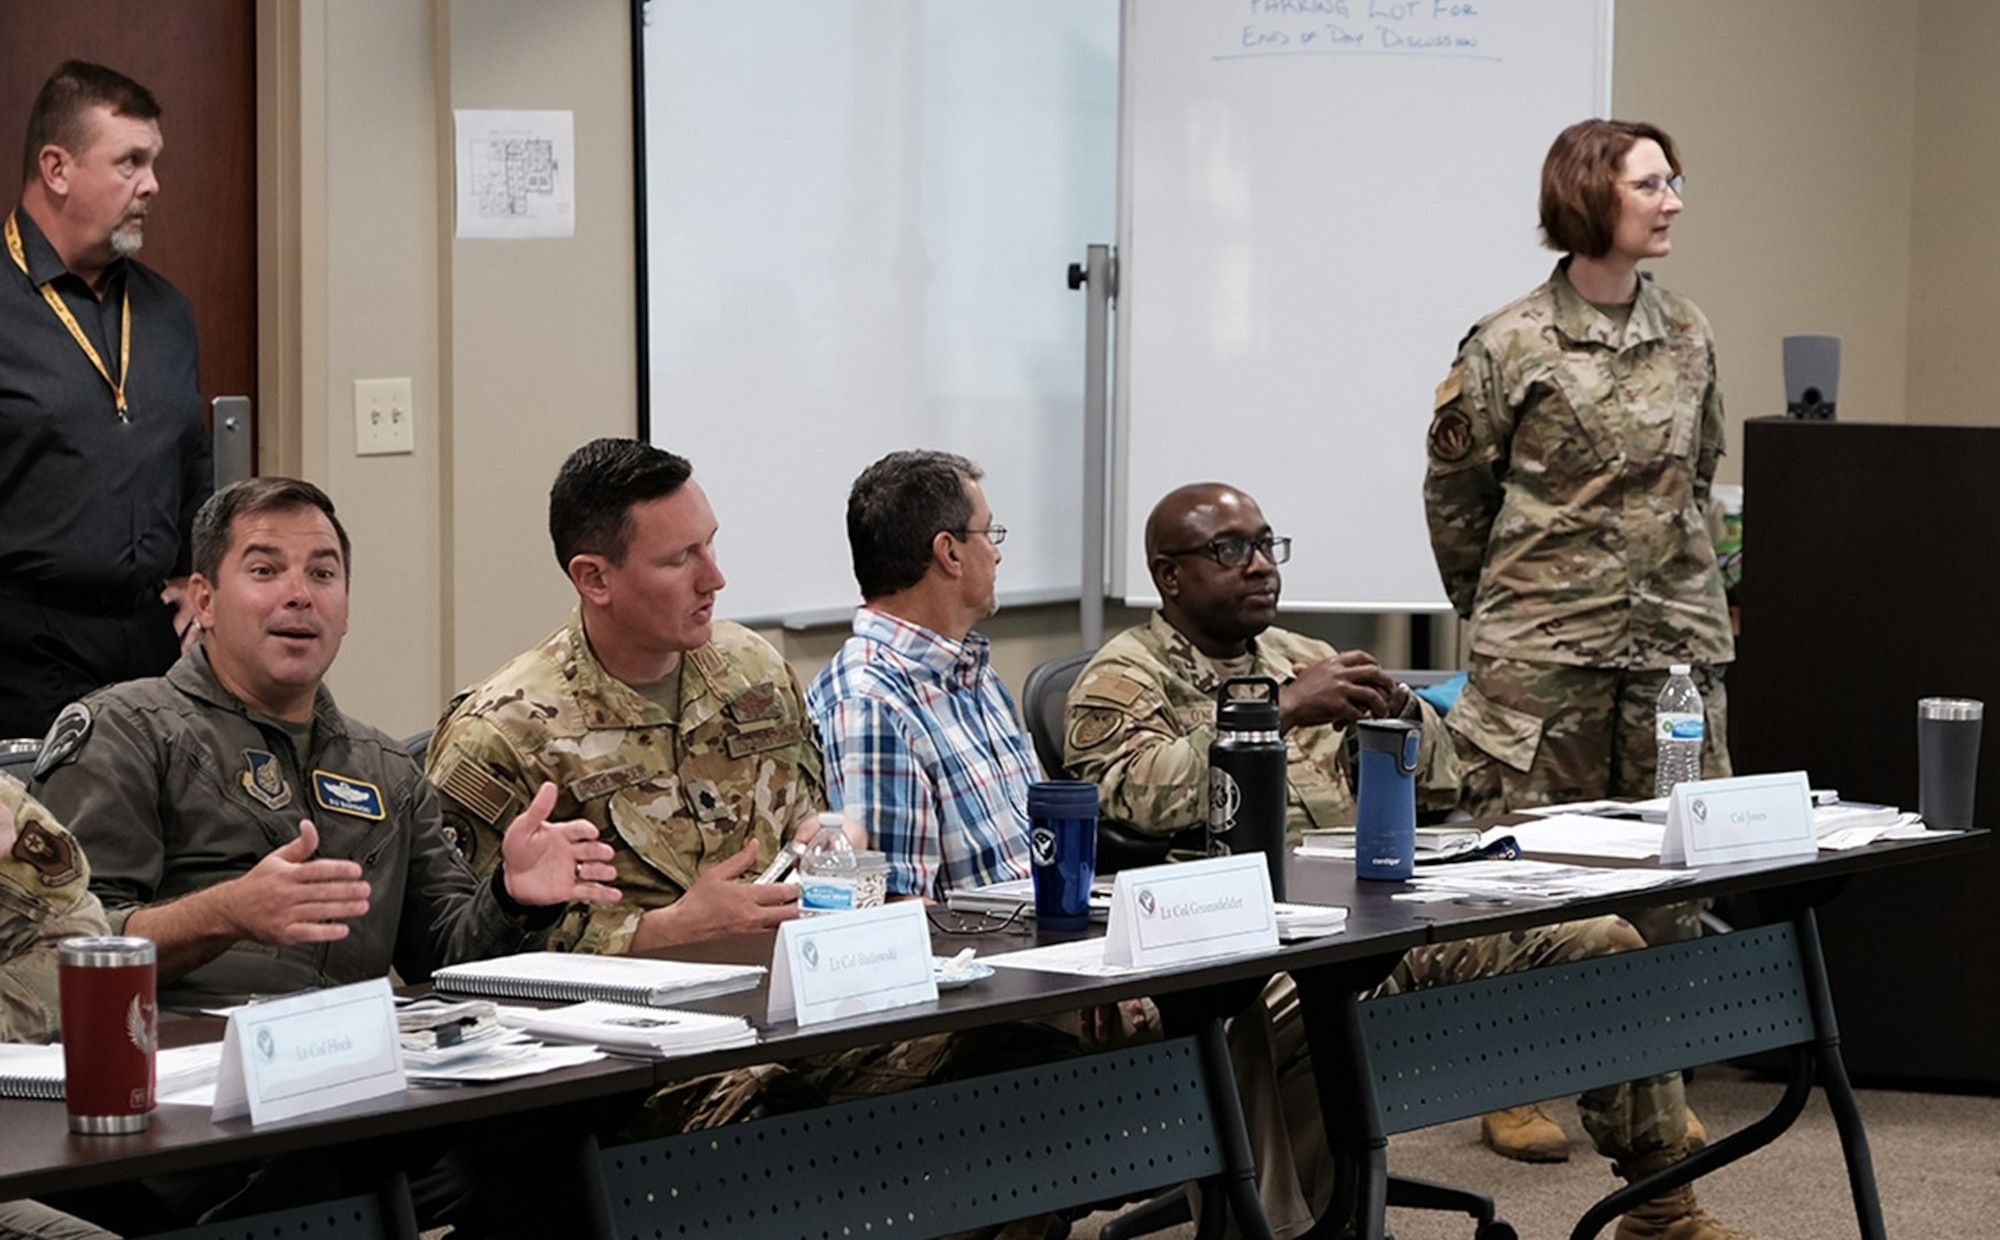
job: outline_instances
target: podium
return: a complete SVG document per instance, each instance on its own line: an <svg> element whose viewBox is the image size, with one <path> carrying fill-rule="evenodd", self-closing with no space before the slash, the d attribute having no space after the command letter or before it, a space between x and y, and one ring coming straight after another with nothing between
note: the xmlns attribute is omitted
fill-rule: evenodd
<svg viewBox="0 0 2000 1240"><path fill-rule="evenodd" d="M1980 757L1976 813L1982 826L2000 816L2000 650L1992 629L2000 584L2000 428L1807 422L1763 418L1745 427L1745 552L1737 662L1728 675L1732 754L1738 772L1806 769L1816 787L1834 787L1850 799L1918 807L1916 703L1921 696L1978 697L1990 706ZM1988 952L2000 899L2000 849L1987 848L1960 866L1923 866L1860 876L1819 914L1847 1069L1857 1077L1930 1085L2000 1084L2000 968Z"/></svg>

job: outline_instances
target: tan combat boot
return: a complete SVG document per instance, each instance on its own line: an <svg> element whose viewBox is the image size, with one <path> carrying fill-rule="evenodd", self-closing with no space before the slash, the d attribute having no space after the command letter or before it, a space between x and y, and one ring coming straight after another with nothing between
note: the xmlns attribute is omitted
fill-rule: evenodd
<svg viewBox="0 0 2000 1240"><path fill-rule="evenodd" d="M1706 1128L1689 1106L1686 1111L1686 1144L1690 1153L1703 1149L1708 1144Z"/></svg>
<svg viewBox="0 0 2000 1240"><path fill-rule="evenodd" d="M1691 1185L1686 1185L1645 1202L1622 1216L1614 1234L1614 1240L1754 1240L1748 1234L1720 1222L1698 1204ZM1630 1182L1657 1172L1687 1156L1688 1148L1683 1145L1615 1164L1616 1172Z"/></svg>
<svg viewBox="0 0 2000 1240"><path fill-rule="evenodd" d="M1481 1120L1482 1141L1498 1154L1514 1160L1533 1163L1564 1162L1569 1158L1569 1139L1559 1125L1536 1103L1486 1114Z"/></svg>

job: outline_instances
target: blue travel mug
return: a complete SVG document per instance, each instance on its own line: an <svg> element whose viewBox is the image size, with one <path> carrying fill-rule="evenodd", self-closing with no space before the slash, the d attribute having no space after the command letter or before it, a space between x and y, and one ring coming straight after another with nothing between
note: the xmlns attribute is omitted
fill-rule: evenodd
<svg viewBox="0 0 2000 1240"><path fill-rule="evenodd" d="M1058 780L1032 783L1028 793L1031 857L1038 927L1046 929L1073 930L1086 928L1090 920L1089 896L1094 877L1098 816L1097 786L1089 781Z"/></svg>
<svg viewBox="0 0 2000 1240"><path fill-rule="evenodd" d="M1413 875L1415 846L1415 812L1414 779L1421 740L1421 728L1400 720L1363 720L1358 724L1359 776L1356 839L1356 878L1366 880L1405 880Z"/></svg>

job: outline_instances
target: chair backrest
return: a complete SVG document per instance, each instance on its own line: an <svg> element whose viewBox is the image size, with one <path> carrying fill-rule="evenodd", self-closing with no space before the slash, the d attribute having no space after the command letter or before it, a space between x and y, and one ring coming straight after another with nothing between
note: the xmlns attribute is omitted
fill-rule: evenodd
<svg viewBox="0 0 2000 1240"><path fill-rule="evenodd" d="M404 749L420 768L426 764L428 748L435 729L426 729L407 738L403 742Z"/></svg>
<svg viewBox="0 0 2000 1240"><path fill-rule="evenodd" d="M306 1240L417 1240L419 1235L406 1180L399 1173L376 1194L360 1195L315 1205L282 1209L234 1220L206 1224L156 1235L153 1240L256 1240L276 1236Z"/></svg>
<svg viewBox="0 0 2000 1240"><path fill-rule="evenodd" d="M1067 777L1064 762L1064 719L1066 699L1069 690L1094 652L1084 651L1043 662L1031 671L1024 685L1022 706L1030 736L1045 774L1051 778Z"/></svg>
<svg viewBox="0 0 2000 1240"><path fill-rule="evenodd" d="M12 775L24 783L28 782L34 765L39 755L41 744L38 738L0 740L0 770Z"/></svg>

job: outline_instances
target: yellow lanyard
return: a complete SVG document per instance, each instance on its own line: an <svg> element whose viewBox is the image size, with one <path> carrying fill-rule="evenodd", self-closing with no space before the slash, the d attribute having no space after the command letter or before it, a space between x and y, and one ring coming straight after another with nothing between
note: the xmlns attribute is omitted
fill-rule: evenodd
<svg viewBox="0 0 2000 1240"><path fill-rule="evenodd" d="M124 291L121 334L120 377L114 381L104 362L51 282L39 285L39 291L111 390L121 422L130 422L124 384L129 371L132 328L129 283ZM28 270L16 213L10 211L5 224L5 235L8 251L16 266L27 276Z"/></svg>

